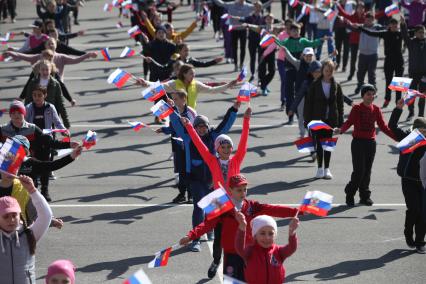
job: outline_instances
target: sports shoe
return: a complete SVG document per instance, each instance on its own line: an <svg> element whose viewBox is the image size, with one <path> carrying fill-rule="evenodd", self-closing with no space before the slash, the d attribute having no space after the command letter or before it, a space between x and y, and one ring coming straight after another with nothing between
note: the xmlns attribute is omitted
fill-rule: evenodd
<svg viewBox="0 0 426 284"><path fill-rule="evenodd" d="M422 246L416 246L416 249L417 253L422 254L426 254L426 249L425 245L420 245Z"/></svg>
<svg viewBox="0 0 426 284"><path fill-rule="evenodd" d="M371 206L375 203L370 199L372 198L361 198L359 203L367 206Z"/></svg>
<svg viewBox="0 0 426 284"><path fill-rule="evenodd" d="M315 152L311 152L311 158L312 160L311 161L312 163L316 161L317 157L317 153Z"/></svg>
<svg viewBox="0 0 426 284"><path fill-rule="evenodd" d="M406 243L408 247L412 249L417 247L416 246L415 243L413 239L413 233L411 232L407 232L409 231L404 230L404 234Z"/></svg>
<svg viewBox="0 0 426 284"><path fill-rule="evenodd" d="M414 112L409 112L408 116L407 117L406 121L411 121L412 120L414 116Z"/></svg>
<svg viewBox="0 0 426 284"><path fill-rule="evenodd" d="M358 85L354 91L354 94L358 94L360 92L361 88L362 85Z"/></svg>
<svg viewBox="0 0 426 284"><path fill-rule="evenodd" d="M329 168L325 168L324 171L324 179L329 180L333 178L333 174L332 176L330 169Z"/></svg>
<svg viewBox="0 0 426 284"><path fill-rule="evenodd" d="M315 178L317 179L321 179L324 178L324 169L322 168L318 168Z"/></svg>
<svg viewBox="0 0 426 284"><path fill-rule="evenodd" d="M383 104L382 109L387 108L390 102L390 100L386 100L386 98Z"/></svg>
<svg viewBox="0 0 426 284"><path fill-rule="evenodd" d="M207 237L208 241L213 241L215 239L214 235L214 231L211 231L207 233Z"/></svg>
<svg viewBox="0 0 426 284"><path fill-rule="evenodd" d="M210 279L214 278L215 274L216 275L218 267L219 267L219 265L214 263L215 262L212 262L208 270L208 278Z"/></svg>
<svg viewBox="0 0 426 284"><path fill-rule="evenodd" d="M262 96L268 96L268 93L266 89L262 90Z"/></svg>
<svg viewBox="0 0 426 284"><path fill-rule="evenodd" d="M49 180L56 180L57 178L54 173L53 171L51 172L50 172L49 176Z"/></svg>
<svg viewBox="0 0 426 284"><path fill-rule="evenodd" d="M190 250L193 252L200 252L201 250L201 245L200 241L193 241L190 246Z"/></svg>
<svg viewBox="0 0 426 284"><path fill-rule="evenodd" d="M185 198L185 194L180 193L171 201L174 203L180 203L185 201L186 200Z"/></svg>
<svg viewBox="0 0 426 284"><path fill-rule="evenodd" d="M354 196L346 194L346 203L348 207L354 207L355 205Z"/></svg>
<svg viewBox="0 0 426 284"><path fill-rule="evenodd" d="M285 109L285 104L281 104L280 109L280 110L282 113Z"/></svg>
<svg viewBox="0 0 426 284"><path fill-rule="evenodd" d="M193 199L192 196L189 192L188 190L187 201L188 202L186 203L191 204L193 203Z"/></svg>
<svg viewBox="0 0 426 284"><path fill-rule="evenodd" d="M44 197L47 202L51 202L52 200L47 189L42 189L41 192L42 196Z"/></svg>

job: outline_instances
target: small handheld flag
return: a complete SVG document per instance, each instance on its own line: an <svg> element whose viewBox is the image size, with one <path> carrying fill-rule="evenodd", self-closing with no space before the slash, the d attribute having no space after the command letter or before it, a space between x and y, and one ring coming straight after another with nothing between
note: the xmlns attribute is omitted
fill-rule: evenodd
<svg viewBox="0 0 426 284"><path fill-rule="evenodd" d="M305 196L303 201L299 208L300 212L306 212L311 213L318 216L327 216L328 212L332 207L333 196L323 192L319 191L308 191Z"/></svg>
<svg viewBox="0 0 426 284"><path fill-rule="evenodd" d="M288 4L292 7L294 8L299 4L299 0L289 0Z"/></svg>
<svg viewBox="0 0 426 284"><path fill-rule="evenodd" d="M135 55L135 51L130 48L126 46L123 50L120 55L120 58L129 57L131 57Z"/></svg>
<svg viewBox="0 0 426 284"><path fill-rule="evenodd" d="M128 123L132 128L135 132L137 132L141 129L145 127L147 127L147 125L141 122L137 121L127 121Z"/></svg>
<svg viewBox="0 0 426 284"><path fill-rule="evenodd" d="M313 120L307 125L309 130L313 131L322 130L320 129L328 130L332 130L332 128L328 125L322 121L320 120Z"/></svg>
<svg viewBox="0 0 426 284"><path fill-rule="evenodd" d="M415 101L417 96L419 96L419 95L418 91L409 89L404 93L402 97L404 101L404 104L408 105L408 106L413 104Z"/></svg>
<svg viewBox="0 0 426 284"><path fill-rule="evenodd" d="M132 76L131 74L124 71L119 68L117 68L114 72L110 74L107 80L107 81L109 84L113 84L117 86L119 88L123 87L125 84Z"/></svg>
<svg viewBox="0 0 426 284"><path fill-rule="evenodd" d="M134 26L128 30L128 35L133 38L134 38L138 35L143 33L141 32L140 28L136 25Z"/></svg>
<svg viewBox="0 0 426 284"><path fill-rule="evenodd" d="M127 1L123 1L121 4L121 6L125 9L131 9L132 7L132 0L125 0Z"/></svg>
<svg viewBox="0 0 426 284"><path fill-rule="evenodd" d="M253 97L257 95L257 87L252 84L248 82L245 82L240 89L237 97L237 101L240 102L249 102L251 97Z"/></svg>
<svg viewBox="0 0 426 284"><path fill-rule="evenodd" d="M259 44L262 48L266 48L267 47L271 44L275 42L275 38L271 35L270 34L266 34L261 40Z"/></svg>
<svg viewBox="0 0 426 284"><path fill-rule="evenodd" d="M391 17L391 16L399 13L400 12L399 8L397 4L394 3L390 5L385 8L385 13L387 17Z"/></svg>
<svg viewBox="0 0 426 284"><path fill-rule="evenodd" d="M142 93L141 93L144 98L152 102L153 102L159 99L165 95L166 93L166 91L163 86L158 80L157 82L156 82L148 88L142 91Z"/></svg>
<svg viewBox="0 0 426 284"><path fill-rule="evenodd" d="M297 148L300 153L310 153L314 151L315 151L314 143L312 138L308 136L309 137L302 138L294 142Z"/></svg>
<svg viewBox="0 0 426 284"><path fill-rule="evenodd" d="M5 113L9 110L5 109L0 109L0 117L2 117L4 113Z"/></svg>
<svg viewBox="0 0 426 284"><path fill-rule="evenodd" d="M152 284L152 283L148 277L143 270L144 269L140 269L134 274L123 282L123 284Z"/></svg>
<svg viewBox="0 0 426 284"><path fill-rule="evenodd" d="M5 142L1 147L0 152L0 170L5 173L14 176L19 169L26 155L24 147L19 143L13 140L8 138Z"/></svg>
<svg viewBox="0 0 426 284"><path fill-rule="evenodd" d="M105 3L104 8L103 7L104 12L111 12L113 7L113 5L108 3Z"/></svg>
<svg viewBox="0 0 426 284"><path fill-rule="evenodd" d="M320 139L320 143L324 151L328 151L331 152L335 150L338 138L336 137L334 138L326 138Z"/></svg>
<svg viewBox="0 0 426 284"><path fill-rule="evenodd" d="M166 118L167 117L172 113L174 112L173 108L163 100L158 101L152 108L151 106L151 110L155 116L156 116L160 119Z"/></svg>
<svg viewBox="0 0 426 284"><path fill-rule="evenodd" d="M413 79L409 78L401 77L393 77L393 78L388 88L395 91L407 91L409 88Z"/></svg>
<svg viewBox="0 0 426 284"><path fill-rule="evenodd" d="M165 266L167 265L170 254L173 250L178 248L181 246L178 244L176 244L163 250L155 254L155 257L148 265L149 268L160 267Z"/></svg>
<svg viewBox="0 0 426 284"><path fill-rule="evenodd" d="M416 149L422 146L426 145L426 139L425 137L418 129L414 129L411 133L398 143L396 146L401 152L403 154L411 153L412 152Z"/></svg>
<svg viewBox="0 0 426 284"><path fill-rule="evenodd" d="M243 66L242 69L237 78L237 81L240 82L244 80L246 78L247 74L247 70L245 66Z"/></svg>
<svg viewBox="0 0 426 284"><path fill-rule="evenodd" d="M226 212L234 208L234 206L226 191L221 187L220 187L207 195L200 200L197 204L199 208L203 209L207 220L210 220L217 217Z"/></svg>
<svg viewBox="0 0 426 284"><path fill-rule="evenodd" d="M96 145L97 141L97 133L93 131L89 130L86 135L84 139L83 140L83 147L84 147L88 150L95 145Z"/></svg>
<svg viewBox="0 0 426 284"><path fill-rule="evenodd" d="M327 20L332 21L335 16L337 15L337 11L333 10L331 8L329 9L324 13L324 17L328 18L327 19Z"/></svg>
<svg viewBox="0 0 426 284"><path fill-rule="evenodd" d="M221 19L229 19L231 17L228 13L224 13L221 17Z"/></svg>
<svg viewBox="0 0 426 284"><path fill-rule="evenodd" d="M111 57L109 53L109 48L107 47L102 49L101 48L101 53L105 61L111 61Z"/></svg>

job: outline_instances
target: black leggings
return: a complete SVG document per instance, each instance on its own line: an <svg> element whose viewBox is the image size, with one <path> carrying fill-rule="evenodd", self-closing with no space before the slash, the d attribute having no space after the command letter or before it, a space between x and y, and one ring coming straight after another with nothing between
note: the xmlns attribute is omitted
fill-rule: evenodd
<svg viewBox="0 0 426 284"><path fill-rule="evenodd" d="M246 44L247 34L246 30L233 30L235 31L231 31L232 46L233 52L234 64L237 65L238 63L238 56L237 52L238 48L238 41L240 41L240 66L242 66L244 62L245 56Z"/></svg>
<svg viewBox="0 0 426 284"><path fill-rule="evenodd" d="M337 64L341 63L342 52L341 51L343 46L343 57L342 68L346 68L348 62L349 54L349 34L347 33L346 28L337 28L335 32L335 39L336 49L338 53L337 54L336 58Z"/></svg>
<svg viewBox="0 0 426 284"><path fill-rule="evenodd" d="M350 72L349 76L352 77L355 73L356 67L356 63L358 55L358 49L359 45L357 44L350 44L350 51L351 55L350 66Z"/></svg>
<svg viewBox="0 0 426 284"><path fill-rule="evenodd" d="M322 169L323 161L324 159L324 168L329 168L329 166L331 158L331 152L329 151L324 151L321 144L321 139L326 138L331 138L332 136L332 131L330 130L321 130L313 131L312 134L313 139L315 143L317 158L318 167Z"/></svg>
<svg viewBox="0 0 426 284"><path fill-rule="evenodd" d="M271 53L261 60L259 66L259 73L258 71L260 82L261 80L261 89L264 90L266 89L268 85L272 80L274 76L275 72L275 52L271 52Z"/></svg>
<svg viewBox="0 0 426 284"><path fill-rule="evenodd" d="M223 15L224 11L224 9L214 3L213 4L211 7L211 18L213 23L213 27L214 33L219 32L221 29L221 16Z"/></svg>
<svg viewBox="0 0 426 284"><path fill-rule="evenodd" d="M250 71L252 76L254 76L256 69L256 62L257 58L259 61L262 53L262 50L259 45L259 41L251 40L249 39L248 47L249 51L250 61Z"/></svg>
<svg viewBox="0 0 426 284"><path fill-rule="evenodd" d="M213 260L215 264L219 265L220 263L221 258L222 254L221 237L222 229L222 223L218 223L215 228L214 231L214 236L215 238L213 244Z"/></svg>
<svg viewBox="0 0 426 284"><path fill-rule="evenodd" d="M389 101L391 100L391 96L392 90L391 90L386 86L389 86L394 76L398 77L402 77L403 75L404 70L403 63L403 59L401 55L401 58L391 58L385 57L384 66L384 70L386 83L385 88L385 100ZM396 92L396 96L395 101L396 103L401 97L401 92Z"/></svg>

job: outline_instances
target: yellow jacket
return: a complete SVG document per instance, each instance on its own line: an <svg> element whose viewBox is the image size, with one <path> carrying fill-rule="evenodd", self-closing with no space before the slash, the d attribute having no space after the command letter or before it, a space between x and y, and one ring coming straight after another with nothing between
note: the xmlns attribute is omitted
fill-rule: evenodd
<svg viewBox="0 0 426 284"><path fill-rule="evenodd" d="M13 182L12 192L11 196L15 198L18 202L21 208L21 214L23 218L27 221L27 215L26 208L27 210L27 205L30 199L30 195L29 194L18 179L14 179Z"/></svg>
<svg viewBox="0 0 426 284"><path fill-rule="evenodd" d="M194 21L185 31L181 32L176 32L172 34L172 38L168 40L170 40L176 43L180 40L182 40L182 41L187 37L193 32L197 25L197 21ZM151 35L154 39L156 30L149 19L146 19L145 22L146 27L150 35Z"/></svg>

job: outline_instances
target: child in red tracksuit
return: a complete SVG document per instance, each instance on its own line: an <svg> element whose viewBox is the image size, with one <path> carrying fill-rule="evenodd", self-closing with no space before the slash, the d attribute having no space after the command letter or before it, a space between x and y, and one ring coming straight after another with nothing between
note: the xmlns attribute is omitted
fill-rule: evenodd
<svg viewBox="0 0 426 284"><path fill-rule="evenodd" d="M251 221L252 230L251 234L255 241L254 244L246 245L245 239L247 222L243 214L237 213L236 218L239 224L239 229L237 232L235 240L235 248L238 254L243 258L245 265L244 273L245 277L245 281L249 284L280 284L284 282L285 276L285 270L283 266L284 260L293 254L297 248L297 237L295 232L299 224L298 218L293 218L289 225L289 244L284 246L276 245L275 241L277 234L277 225L275 221L272 217L264 215L258 216Z"/></svg>
<svg viewBox="0 0 426 284"><path fill-rule="evenodd" d="M296 215L297 209L279 205L262 204L256 201L246 199L247 191L247 178L240 174L229 178L229 193L236 210L229 211L213 219L205 221L189 232L188 235L180 240L180 244L184 245L210 231L219 224L222 224L221 243L224 253L224 258L223 273L234 278L244 281L244 262L235 249L235 239L239 225L235 217L238 212L244 215L248 223L247 228L246 243L250 245L253 241L251 230L251 220L260 215L268 215L281 218L292 217Z"/></svg>

